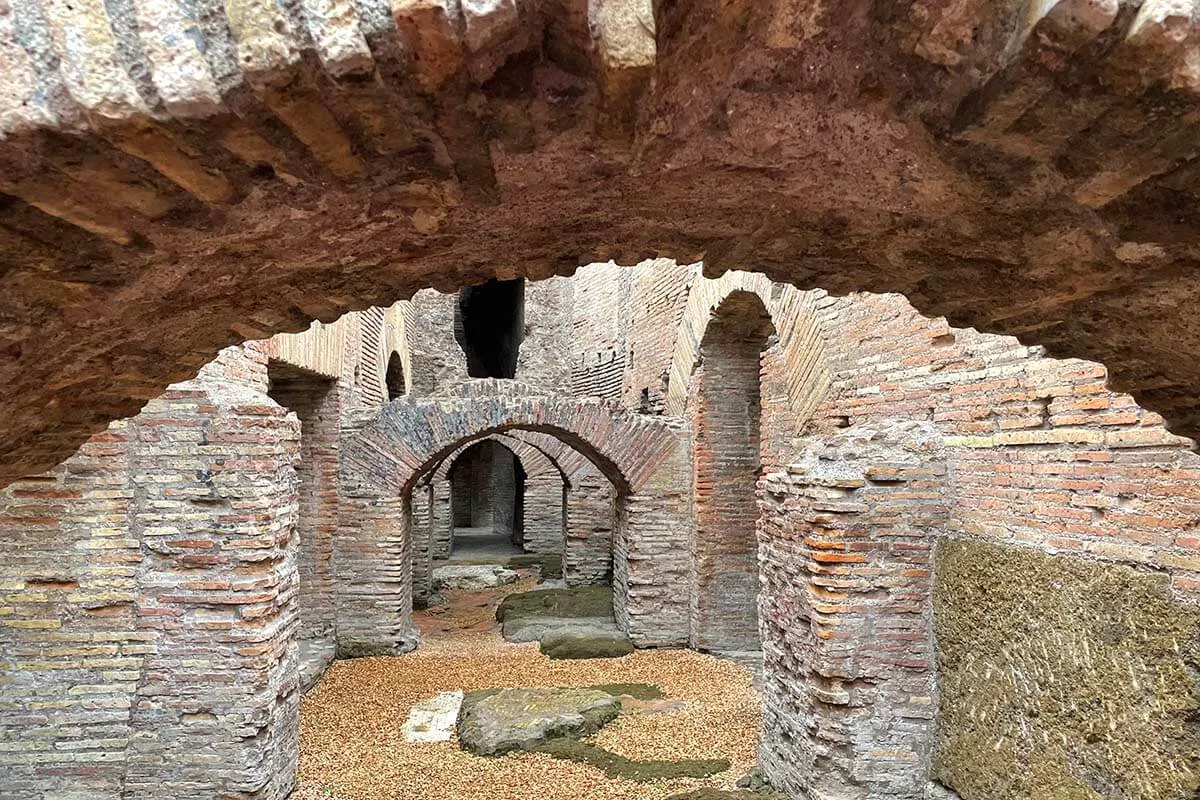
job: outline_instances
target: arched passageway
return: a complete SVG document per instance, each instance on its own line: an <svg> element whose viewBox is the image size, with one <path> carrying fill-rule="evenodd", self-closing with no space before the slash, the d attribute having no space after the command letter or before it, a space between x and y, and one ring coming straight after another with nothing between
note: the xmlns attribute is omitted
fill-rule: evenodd
<svg viewBox="0 0 1200 800"><path fill-rule="evenodd" d="M688 602L675 587L686 584L690 569L688 555L676 546L688 536L691 473L690 450L684 446L682 431L660 420L637 415L610 404L558 396L539 396L511 381L472 381L459 397L395 400L345 444L341 474L343 496L339 567L348 578L340 588L338 639L357 652L394 652L411 642L412 557L413 489L456 451L497 433L527 432L554 439L585 456L614 487L616 512L611 546L614 607L619 625L635 642L645 645L683 644L688 640Z"/></svg>
<svg viewBox="0 0 1200 800"><path fill-rule="evenodd" d="M731 294L715 309L699 346L700 361L692 384L696 390L693 401L695 516L694 556L696 573L693 645L704 650L745 652L759 649L758 614L759 569L756 524L759 516L756 488L761 466L760 440L761 412L760 357L774 331L770 316L757 294L740 291Z"/></svg>
<svg viewBox="0 0 1200 800"><path fill-rule="evenodd" d="M449 537L445 555L450 558L505 557L524 553L524 501L526 472L519 458L505 446L490 439L474 443L455 456L447 475L450 490Z"/></svg>

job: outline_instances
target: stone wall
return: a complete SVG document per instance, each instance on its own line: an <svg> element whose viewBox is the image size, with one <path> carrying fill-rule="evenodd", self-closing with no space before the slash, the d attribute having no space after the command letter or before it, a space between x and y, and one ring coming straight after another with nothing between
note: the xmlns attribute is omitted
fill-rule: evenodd
<svg viewBox="0 0 1200 800"><path fill-rule="evenodd" d="M759 534L762 634L764 658L764 723L759 760L770 783L792 797L917 800L924 797L934 742L933 720L937 707L931 598L933 544L944 529L950 511L945 456L938 431L929 423L881 423L875 426L857 426L814 441L793 467L764 476Z"/></svg>
<svg viewBox="0 0 1200 800"><path fill-rule="evenodd" d="M1195 534L1194 486L1200 477L1200 464L1186 440L1167 434L1158 415L1139 408L1129 397L1106 389L1104 367L1086 362L1055 360L1010 338L985 335L920 316L902 297L867 295L835 299L812 293L821 310L821 325L833 380L829 398L815 413L811 430L824 437L848 426L871 426L896 416L930 422L943 434L951 480L945 534L974 543L998 571L995 597L955 590L957 601L945 594L939 607L939 656L946 696L935 772L965 798L1041 798L1051 785L1070 786L1078 797L1190 797L1187 780L1168 786L1146 776L1184 747L1168 705L1196 695L1195 675L1178 669L1180 654L1153 646L1126 654L1132 643L1114 644L1110 631L1085 623L1052 632L1072 596L1100 605L1107 587L1119 586L1185 625L1200 588L1200 541ZM1124 658L1148 675L1192 675L1173 688L1170 702L1119 692L1092 719L1120 720L1128 703L1139 703L1147 712L1136 748L1120 734L1104 735L1073 722L1078 709L1110 694L1105 664L1110 656ZM971 675L1012 658L1033 682L1015 688L993 703L971 688ZM1012 634L1002 613L980 628L978 641L964 634L943 640L940 630L955 631L998 603L1025 621L1008 654L998 654L995 643ZM1018 563L1046 577L1057 572L1055 597L1044 597L1017 574ZM955 559L942 560L947 585L966 586ZM1059 745L1041 748L1035 764L1028 755L1033 733ZM1071 611L1083 621L1100 613L1091 605ZM1131 624L1142 624L1144 617L1125 606ZM1185 654L1192 634L1174 637ZM971 716L980 705L991 709L985 716ZM1023 731L1011 741L1003 732Z"/></svg>
<svg viewBox="0 0 1200 800"><path fill-rule="evenodd" d="M54 472L10 487L4 494L0 531L6 592L0 644L6 680L1 683L4 795L8 797L171 798L207 800L218 794L265 800L288 796L298 754L297 580L296 541L298 429L293 418L262 394L229 379L236 375L265 377L264 364L235 349L194 381L174 386L134 419L113 424Z"/></svg>
<svg viewBox="0 0 1200 800"><path fill-rule="evenodd" d="M455 311L457 307L457 294L443 294L428 288L415 294L409 304L414 324L408 327L411 356L409 377L412 394L420 396L432 396L442 394L468 379L466 357L455 337Z"/></svg>
<svg viewBox="0 0 1200 800"><path fill-rule="evenodd" d="M557 277L535 282L526 281L524 299L524 339L520 348L515 379L547 394L565 391L571 379L572 333L572 309L575 282L570 279Z"/></svg>
<svg viewBox="0 0 1200 800"><path fill-rule="evenodd" d="M717 651L751 651L759 649L757 602L759 588L756 522L760 512L754 496L761 465L760 442L761 406L760 383L761 355L774 328L760 299L751 293L734 293L720 305L701 342L701 365L693 379L692 405L695 532L689 543L693 559L691 644L698 649Z"/></svg>
<svg viewBox="0 0 1200 800"><path fill-rule="evenodd" d="M1200 707L1200 690L1195 677L1200 666L1200 612L1172 596L1168 575L1068 556L1050 556L1031 548L1013 548L982 541L942 540L937 549L934 596L941 699L936 776L968 800L1059 797L1094 799L1116 797L1138 800L1194 798L1200 784L1194 765L1200 745L1196 715Z"/></svg>
<svg viewBox="0 0 1200 800"><path fill-rule="evenodd" d="M571 474L571 484L566 497L566 514L567 524L564 569L564 577L569 585L605 584L613 581L613 556L616 506L615 490L610 481L590 464Z"/></svg>
<svg viewBox="0 0 1200 800"><path fill-rule="evenodd" d="M629 316L629 272L611 263L582 266L573 278L572 330L573 334L573 354L571 372L571 393L577 396L616 398L621 396L626 366L626 340Z"/></svg>

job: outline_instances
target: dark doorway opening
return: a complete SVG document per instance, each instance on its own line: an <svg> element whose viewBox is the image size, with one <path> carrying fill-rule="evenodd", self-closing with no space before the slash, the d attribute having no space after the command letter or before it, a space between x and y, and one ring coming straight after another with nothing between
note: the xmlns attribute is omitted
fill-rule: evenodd
<svg viewBox="0 0 1200 800"><path fill-rule="evenodd" d="M523 506L525 483L525 472L519 460L509 449L490 440L484 440L466 449L459 455L450 471L451 529L450 554L451 559L516 555L524 552Z"/></svg>
<svg viewBox="0 0 1200 800"><path fill-rule="evenodd" d="M385 382L388 401L393 400L407 394L405 374L402 360L399 353L393 352L389 358L386 369Z"/></svg>
<svg viewBox="0 0 1200 800"><path fill-rule="evenodd" d="M466 357L469 376L473 378L496 378L511 379L515 377L520 346L524 335L524 279L502 281L493 279L481 285L462 288L459 293L455 317L455 336Z"/></svg>

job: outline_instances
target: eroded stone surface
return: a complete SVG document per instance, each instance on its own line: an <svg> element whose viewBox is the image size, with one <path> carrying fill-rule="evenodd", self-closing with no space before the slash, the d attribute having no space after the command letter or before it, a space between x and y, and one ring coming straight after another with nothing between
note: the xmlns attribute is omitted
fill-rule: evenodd
<svg viewBox="0 0 1200 800"><path fill-rule="evenodd" d="M459 741L464 748L478 755L495 756L516 750L533 750L550 739L567 736L578 737L598 730L620 714L620 701L611 694L594 689L544 688L508 689L470 693L464 700L458 722Z"/></svg>
<svg viewBox="0 0 1200 800"><path fill-rule="evenodd" d="M517 572L497 565L449 565L433 569L433 585L435 589L474 589L493 588L515 582L518 577Z"/></svg>
<svg viewBox="0 0 1200 800"><path fill-rule="evenodd" d="M433 698L414 705L402 728L405 741L426 743L449 741L453 736L464 695L461 690L441 692Z"/></svg>
<svg viewBox="0 0 1200 800"><path fill-rule="evenodd" d="M630 264L649 254L705 259L711 272L745 264L806 287L904 292L921 311L1109 364L1113 385L1163 413L1179 433L1197 431L1200 366L1200 327L1187 312L1197 297L1189 267L1196 254L1194 19L1183 4L920 2L880 10L813 2L729 3L707 0L661 5L635 0L602 0L524 15L522 3L407 0L391 4L229 2L223 15L124 3L16 3L0 24L3 60L0 233L6 258L0 305L1 462L4 481L46 470L112 419L132 414L171 381L189 378L222 346L408 295L425 285L448 287L502 273L542 276L611 257ZM224 102L207 113L215 86Z"/></svg>

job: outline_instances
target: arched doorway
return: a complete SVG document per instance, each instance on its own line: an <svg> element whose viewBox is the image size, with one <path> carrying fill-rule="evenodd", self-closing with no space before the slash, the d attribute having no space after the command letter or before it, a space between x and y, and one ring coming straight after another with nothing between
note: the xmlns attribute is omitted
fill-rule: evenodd
<svg viewBox="0 0 1200 800"><path fill-rule="evenodd" d="M507 557L524 553L524 500L526 473L519 458L507 447L490 438L472 444L455 457L448 474L450 487L450 521L447 554L449 558Z"/></svg>
<svg viewBox="0 0 1200 800"><path fill-rule="evenodd" d="M759 583L758 574L756 485L761 466L760 443L761 406L760 357L774 331L770 316L756 293L734 291L715 309L699 346L700 362L695 374L696 399L693 409L696 436L694 461L695 509L695 590L693 600L693 644L697 649L727 652L760 650L757 601Z"/></svg>

